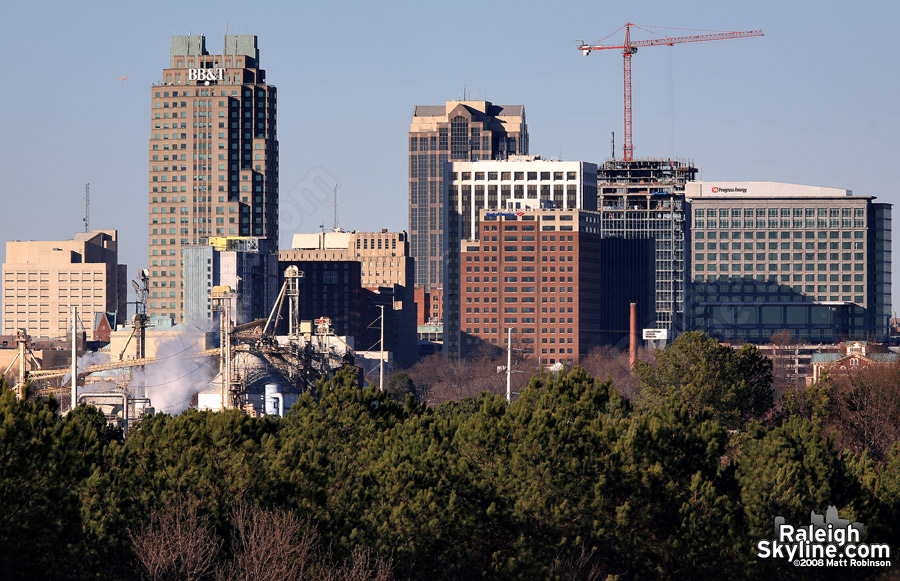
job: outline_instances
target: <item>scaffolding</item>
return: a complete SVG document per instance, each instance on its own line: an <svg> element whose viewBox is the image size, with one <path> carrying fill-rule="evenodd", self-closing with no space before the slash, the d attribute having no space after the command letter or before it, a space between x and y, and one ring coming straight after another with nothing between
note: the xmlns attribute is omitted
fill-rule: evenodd
<svg viewBox="0 0 900 581"><path fill-rule="evenodd" d="M646 158L638 160L607 160L598 169L598 208L601 213L601 232L605 238L650 239L655 240L655 327L669 330L672 338L684 329L685 279L685 239L684 184L696 178L697 170L692 161L668 158Z"/></svg>

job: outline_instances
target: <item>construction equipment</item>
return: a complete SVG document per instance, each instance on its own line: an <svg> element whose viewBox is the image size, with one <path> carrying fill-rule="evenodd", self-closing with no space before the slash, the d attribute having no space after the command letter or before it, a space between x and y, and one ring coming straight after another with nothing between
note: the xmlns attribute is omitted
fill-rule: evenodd
<svg viewBox="0 0 900 581"><path fill-rule="evenodd" d="M601 43L624 28L625 32L624 43L620 45L606 46L599 44L592 45L581 42L577 49L586 56L595 50L621 49L623 56L624 80L624 117L625 133L623 149L624 161L633 161L632 120L631 59L639 47L659 46L663 45L670 46L677 44L760 36L764 35L762 30L757 30L737 32L719 32L708 34L674 37L664 37L635 41L631 40L631 28L634 27L652 34L658 34L649 28L631 23L627 23L600 41Z"/></svg>

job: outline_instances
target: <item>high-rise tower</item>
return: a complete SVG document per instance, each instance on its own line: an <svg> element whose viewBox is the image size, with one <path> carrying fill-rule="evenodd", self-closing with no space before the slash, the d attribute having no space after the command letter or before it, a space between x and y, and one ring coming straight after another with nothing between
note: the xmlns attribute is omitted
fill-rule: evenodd
<svg viewBox="0 0 900 581"><path fill-rule="evenodd" d="M151 134L149 146L149 245L150 281L149 316L172 316L177 323L183 321L183 278L181 249L187 245L205 243L209 237L250 236L267 238L278 245L278 146L276 130L276 88L266 83L265 71L260 68L256 35L226 35L221 55L208 54L204 36L173 36L169 64L163 71L162 81L151 88Z"/></svg>
<svg viewBox="0 0 900 581"><path fill-rule="evenodd" d="M415 106L409 135L410 241L416 269L415 277L416 285L429 289L441 286L443 277L444 239L441 196L445 161L469 161L506 159L509 155L528 154L528 136L523 105L495 105L487 101L451 101L442 106Z"/></svg>
<svg viewBox="0 0 900 581"><path fill-rule="evenodd" d="M670 340L685 330L685 233L684 196L685 184L695 179L697 169L692 162L673 159L646 158L628 161L612 159L605 162L598 168L598 208L602 213L601 227L604 238L655 239L655 303L650 311L655 313L654 327L667 330Z"/></svg>

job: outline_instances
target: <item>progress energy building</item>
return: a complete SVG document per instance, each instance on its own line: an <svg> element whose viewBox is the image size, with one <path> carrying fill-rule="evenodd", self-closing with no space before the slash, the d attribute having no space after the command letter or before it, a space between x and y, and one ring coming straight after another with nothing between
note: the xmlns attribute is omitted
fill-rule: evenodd
<svg viewBox="0 0 900 581"><path fill-rule="evenodd" d="M727 342L768 342L775 331L788 330L793 338L805 343L834 343L848 339L886 340L888 336L891 300L891 204L877 203L872 196L854 196L850 190L770 182L688 182L685 187L690 236L690 328Z"/></svg>
<svg viewBox="0 0 900 581"><path fill-rule="evenodd" d="M173 36L169 64L163 71L161 81L151 88L151 132L149 144L149 247L150 293L147 315L172 317L177 323L183 321L184 297L182 248L204 243L211 237L254 237L267 239L276 246L278 238L278 144L276 132L276 89L266 82L265 71L260 67L256 36L249 35L225 35L222 54L208 54L203 36Z"/></svg>

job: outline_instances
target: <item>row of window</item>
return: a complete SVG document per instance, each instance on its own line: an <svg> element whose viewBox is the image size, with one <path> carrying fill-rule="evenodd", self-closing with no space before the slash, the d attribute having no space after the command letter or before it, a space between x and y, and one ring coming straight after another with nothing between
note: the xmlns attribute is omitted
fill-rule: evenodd
<svg viewBox="0 0 900 581"><path fill-rule="evenodd" d="M805 229L840 228L865 228L865 220L861 218L831 218L827 219L821 218L792 219L787 218L783 219L755 219L744 219L694 220L693 229L735 229L739 228L748 229L780 229L801 228Z"/></svg>
<svg viewBox="0 0 900 581"><path fill-rule="evenodd" d="M864 274L836 274L764 274L752 276L745 276L740 279L735 279L727 275L711 275L705 276L699 275L694 278L694 283L710 283L710 286L695 284L695 288L720 289L724 292L738 293L742 291L746 293L755 292L769 293L778 291L780 287L777 283L810 281L826 282L864 282Z"/></svg>
<svg viewBox="0 0 900 581"><path fill-rule="evenodd" d="M696 240L716 240L739 239L750 240L754 239L761 240L765 239L772 240L779 239L783 240L794 239L816 240L833 239L865 239L865 232L861 230L853 231L840 231L834 230L813 232L809 231L785 230L780 232L774 231L758 231L754 232L728 231L695 231L692 236Z"/></svg>
<svg viewBox="0 0 900 581"><path fill-rule="evenodd" d="M763 272L792 271L796 272L801 271L864 271L866 266L862 263L849 264L847 263L841 264L833 263L829 264L823 263L814 264L810 263L803 264L793 263L784 263L780 264L766 263L758 263L754 264L746 263L735 263L730 265L726 264L718 264L714 263L708 264L696 263L694 267L695 272L714 272L719 271L724 272L728 271L737 272Z"/></svg>
<svg viewBox="0 0 900 581"><path fill-rule="evenodd" d="M579 179L576 171L560 172L533 172L535 171L523 172L519 171L513 172L503 172L489 171L487 172L450 172L450 180L472 181L474 175L474 181L483 181L486 179L490 181L497 181L498 179L502 181L558 181L563 180L570 181Z"/></svg>
<svg viewBox="0 0 900 581"><path fill-rule="evenodd" d="M33 272L8 272L5 273L6 283L11 284L17 279L20 282L24 282L27 278L29 282L49 282L50 278L49 272L40 272L40 274ZM88 283L93 278L94 281L105 281L105 274L87 272L83 273L75 272L58 272L56 278L60 281L66 281L70 279L73 281L83 280Z"/></svg>
<svg viewBox="0 0 900 581"><path fill-rule="evenodd" d="M503 292L508 293L532 293L536 292L536 287L526 286L521 287L503 287ZM574 293L574 287L541 287L541 293ZM466 293L477 293L481 292L488 293L496 293L498 287L466 287Z"/></svg>
<svg viewBox="0 0 900 581"><path fill-rule="evenodd" d="M755 261L804 261L824 261L829 260L834 261L841 260L846 261L855 260L860 261L864 259L864 252L852 252L837 253L815 252L784 252L778 253L774 252L740 253L736 252L730 253L724 251L720 253L708 252L710 253L696 252L694 256L694 262L702 262L706 260L713 261L719 260L724 261Z"/></svg>
<svg viewBox="0 0 900 581"><path fill-rule="evenodd" d="M502 257L502 262L535 262L537 257L530 255L507 255ZM574 256L570 255L563 255L559 256L553 255L548 256L544 255L540 257L541 262L568 262L574 262ZM480 255L471 256L466 254L465 262L480 262ZM498 257L494 255L484 257L484 262L498 262Z"/></svg>
<svg viewBox="0 0 900 581"><path fill-rule="evenodd" d="M865 209L844 207L840 208L797 208L778 208L766 207L764 208L694 208L694 218L725 218L729 217L734 218L779 218L825 218L856 217L865 218Z"/></svg>
<svg viewBox="0 0 900 581"><path fill-rule="evenodd" d="M485 314L498 312L498 308L496 306L492 307L485 306L482 311L479 306L473 307L470 306L465 309L466 314L474 313L477 314L481 312ZM527 314L528 313L536 313L536 307L515 307L505 306L503 310L504 313L512 313L519 312ZM541 313L556 313L557 311L556 307L541 307ZM558 312L561 313L573 313L573 307L559 307ZM560 318L560 323L564 322L562 318ZM571 317L568 322L572 322ZM492 322L496 322L495 318Z"/></svg>
<svg viewBox="0 0 900 581"><path fill-rule="evenodd" d="M776 250L816 250L820 251L829 250L849 250L852 248L858 250L864 250L864 242L858 241L852 243L848 241L840 242L831 242L758 242L730 242L730 248L733 250L755 250L759 251L768 249L769 251ZM727 251L729 248L729 242L695 242L694 247L694 251L711 250L718 250Z"/></svg>

